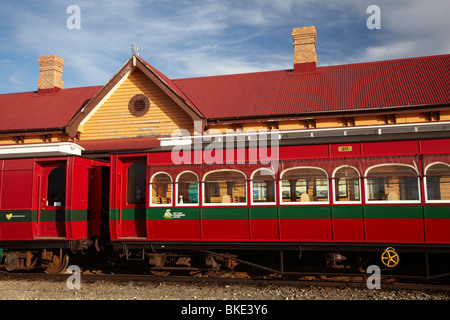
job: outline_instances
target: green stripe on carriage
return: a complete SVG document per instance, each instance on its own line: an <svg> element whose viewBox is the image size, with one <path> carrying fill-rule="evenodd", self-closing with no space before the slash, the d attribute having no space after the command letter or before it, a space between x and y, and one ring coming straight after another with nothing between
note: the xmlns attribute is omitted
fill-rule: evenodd
<svg viewBox="0 0 450 320"><path fill-rule="evenodd" d="M37 222L39 217L39 221L47 222L54 221L88 221L88 210L42 210L38 216L38 211L34 210L18 210L16 211L0 211L0 222Z"/></svg>
<svg viewBox="0 0 450 320"><path fill-rule="evenodd" d="M405 218L414 219L423 219L423 207L419 205L379 205L375 206L364 206L364 218L375 219L379 218L384 219L394 218L397 219L407 219Z"/></svg>
<svg viewBox="0 0 450 320"><path fill-rule="evenodd" d="M424 217L427 219L450 219L450 206L448 205L430 205L428 206L424 206Z"/></svg>
<svg viewBox="0 0 450 320"><path fill-rule="evenodd" d="M60 222L67 221L71 222L82 221L88 221L88 210L45 210L40 213L39 217L39 221L49 222L54 221ZM37 212L34 212L35 218L36 219L32 221L37 221Z"/></svg>
<svg viewBox="0 0 450 320"><path fill-rule="evenodd" d="M39 216L39 221L49 222L54 221L61 222L66 220L66 211L64 210L46 210L41 212Z"/></svg>
<svg viewBox="0 0 450 320"><path fill-rule="evenodd" d="M110 207L109 212L109 219L112 220L119 220L119 209L111 209Z"/></svg>
<svg viewBox="0 0 450 320"><path fill-rule="evenodd" d="M332 218L335 219L362 219L363 217L363 208L360 206L334 206L336 207L332 207Z"/></svg>
<svg viewBox="0 0 450 320"><path fill-rule="evenodd" d="M84 210L78 209L80 210L68 210L68 216L67 220L70 221L87 221L88 219L88 210Z"/></svg>
<svg viewBox="0 0 450 320"><path fill-rule="evenodd" d="M360 219L364 218L371 219L387 219L391 218L400 219L420 219L425 218L429 219L438 218L450 219L450 205L374 205L368 206L364 205L348 206L301 206L291 206L229 207L180 207L136 209L122 209L122 220L153 220L176 219L219 219L329 219ZM119 220L119 209L110 209L110 219L115 220Z"/></svg>
<svg viewBox="0 0 450 320"><path fill-rule="evenodd" d="M283 219L331 219L331 206L287 206L285 207L279 207L280 213L280 218Z"/></svg>
<svg viewBox="0 0 450 320"><path fill-rule="evenodd" d="M110 209L110 219L113 220L121 220L119 219L126 220L146 220L146 208L137 208L135 209L121 209L122 218L121 216L120 218L120 210L118 209Z"/></svg>
<svg viewBox="0 0 450 320"><path fill-rule="evenodd" d="M207 207L202 208L202 219L249 219L249 207Z"/></svg>
<svg viewBox="0 0 450 320"><path fill-rule="evenodd" d="M253 207L249 209L250 211L250 218L253 219L277 219L278 217L278 207L266 207L263 206L259 207Z"/></svg>

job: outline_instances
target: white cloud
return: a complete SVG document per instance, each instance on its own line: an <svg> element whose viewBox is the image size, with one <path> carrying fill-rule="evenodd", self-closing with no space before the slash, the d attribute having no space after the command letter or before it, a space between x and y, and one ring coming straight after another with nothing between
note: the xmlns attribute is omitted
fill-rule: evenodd
<svg viewBox="0 0 450 320"><path fill-rule="evenodd" d="M167 66L171 73L175 75L173 78L184 78L181 74L187 74L191 77L211 76L218 75L257 72L269 70L280 70L289 68L290 60L286 63L286 59L281 59L281 62L275 63L268 56L263 61L245 55L239 56L238 55L229 57L221 55L210 56L207 50L204 52L196 51L183 54L183 55L175 58L175 54L168 54L163 56L164 60L171 61Z"/></svg>
<svg viewBox="0 0 450 320"><path fill-rule="evenodd" d="M349 57L343 57L340 61L350 62L374 61L443 54L450 53L450 24L448 24L448 14L450 11L450 1L446 0L425 1L417 0L401 0L397 1L379 0L377 3L381 10L381 30L376 30L370 31L376 40L376 43L356 51L356 54Z"/></svg>
<svg viewBox="0 0 450 320"><path fill-rule="evenodd" d="M417 52L417 49L421 46L418 42L407 40L408 41L396 42L385 45L369 47L364 50L364 57L369 61L377 61L391 59L395 59L399 57L409 57L412 52Z"/></svg>
<svg viewBox="0 0 450 320"><path fill-rule="evenodd" d="M22 83L22 82L19 77L18 75L11 75L9 78L9 82L14 85L21 85Z"/></svg>

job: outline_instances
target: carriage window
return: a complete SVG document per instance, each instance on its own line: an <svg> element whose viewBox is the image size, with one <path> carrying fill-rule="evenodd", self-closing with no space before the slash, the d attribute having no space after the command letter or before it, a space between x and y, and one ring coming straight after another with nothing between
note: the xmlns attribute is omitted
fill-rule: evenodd
<svg viewBox="0 0 450 320"><path fill-rule="evenodd" d="M254 174L252 178L252 199L253 203L275 203L275 176L270 170L266 169L258 169Z"/></svg>
<svg viewBox="0 0 450 320"><path fill-rule="evenodd" d="M170 176L166 173L158 173L152 178L151 183L151 205L170 205L172 202L172 180Z"/></svg>
<svg viewBox="0 0 450 320"><path fill-rule="evenodd" d="M360 177L358 172L356 169L349 167L340 167L336 172L334 176L334 187L335 201L338 202L356 201L360 202Z"/></svg>
<svg viewBox="0 0 450 320"><path fill-rule="evenodd" d="M50 172L48 176L47 193L47 206L65 206L66 177L66 170L63 168L55 168Z"/></svg>
<svg viewBox="0 0 450 320"><path fill-rule="evenodd" d="M366 180L367 185L366 192L368 201L419 201L419 184L418 175L415 169L405 165L389 164L369 169Z"/></svg>
<svg viewBox="0 0 450 320"><path fill-rule="evenodd" d="M282 173L281 178L281 194L283 203L296 202L328 202L328 177L325 171L318 168L312 168L305 167L299 168L289 169Z"/></svg>
<svg viewBox="0 0 450 320"><path fill-rule="evenodd" d="M450 165L442 163L432 164L425 172L426 177L427 195L427 200L436 201L450 201Z"/></svg>
<svg viewBox="0 0 450 320"><path fill-rule="evenodd" d="M221 203L228 204L246 204L246 178L244 174L238 171L225 170L223 171L217 171L207 174L204 181L205 188L204 192L205 200L205 204L217 204Z"/></svg>
<svg viewBox="0 0 450 320"><path fill-rule="evenodd" d="M128 166L127 177L127 204L134 205L140 205L145 204L146 196L146 165L143 163L135 163Z"/></svg>
<svg viewBox="0 0 450 320"><path fill-rule="evenodd" d="M184 204L198 204L198 178L194 173L190 172L185 172L180 175L177 182L177 204L181 205Z"/></svg>

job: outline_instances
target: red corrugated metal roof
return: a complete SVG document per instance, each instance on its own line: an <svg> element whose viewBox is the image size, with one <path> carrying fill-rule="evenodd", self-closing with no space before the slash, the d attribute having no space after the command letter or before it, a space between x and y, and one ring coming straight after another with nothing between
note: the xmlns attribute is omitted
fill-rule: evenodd
<svg viewBox="0 0 450 320"><path fill-rule="evenodd" d="M162 81L170 88L183 100L194 110L198 113L202 113L200 111L190 100L173 82L173 81L166 76L157 69L140 57L136 57L141 60L151 71L159 77L161 81Z"/></svg>
<svg viewBox="0 0 450 320"><path fill-rule="evenodd" d="M325 112L407 106L446 104L450 103L450 55L434 56L336 66L318 67L316 72L306 73L295 73L291 70L193 78L172 80L208 119L247 117L260 117Z"/></svg>
<svg viewBox="0 0 450 320"><path fill-rule="evenodd" d="M450 104L450 55L424 57L336 66L318 67L316 72L306 73L295 73L291 70L276 71L194 78L171 80L152 66L139 57L168 87L200 114L209 119L286 116L335 111L367 110L379 108L408 106ZM0 94L0 132L64 128L82 107L101 90L101 86L68 89L64 89L52 94L39 94L32 92Z"/></svg>
<svg viewBox="0 0 450 320"><path fill-rule="evenodd" d="M132 138L112 139L92 140L78 141L77 144L84 148L87 152L119 151L132 150L145 150L153 148L159 147L160 145L159 137L142 137L140 138Z"/></svg>
<svg viewBox="0 0 450 320"><path fill-rule="evenodd" d="M67 89L63 89L55 93L47 94L38 94L35 92L29 92L6 94L0 94L0 131L16 131L61 128L65 127L70 120L103 86L95 86L93 87L87 87Z"/></svg>

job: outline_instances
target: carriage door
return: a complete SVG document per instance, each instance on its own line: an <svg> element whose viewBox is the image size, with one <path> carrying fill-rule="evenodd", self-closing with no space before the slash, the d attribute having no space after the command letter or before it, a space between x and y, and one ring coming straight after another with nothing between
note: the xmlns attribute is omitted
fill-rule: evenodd
<svg viewBox="0 0 450 320"><path fill-rule="evenodd" d="M120 218L119 223L121 227L121 238L147 238L146 221L146 202L147 186L146 182L147 174L145 159L134 159L134 162L125 162L123 168L124 169L119 176L120 194L119 193L120 211Z"/></svg>
<svg viewBox="0 0 450 320"><path fill-rule="evenodd" d="M40 173L38 176L38 215L37 220L39 237L48 238L65 238L66 234L65 225L66 186L66 161L60 161L58 162L40 163L41 168Z"/></svg>

